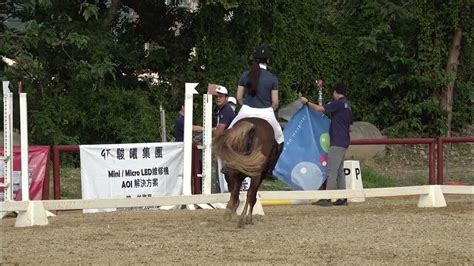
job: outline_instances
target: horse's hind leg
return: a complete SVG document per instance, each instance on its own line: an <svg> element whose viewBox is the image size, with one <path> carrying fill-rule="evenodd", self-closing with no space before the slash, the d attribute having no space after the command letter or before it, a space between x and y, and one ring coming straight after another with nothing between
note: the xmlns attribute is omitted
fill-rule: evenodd
<svg viewBox="0 0 474 266"><path fill-rule="evenodd" d="M243 228L245 226L246 222L247 213L249 204L248 197L247 200L246 199L245 204L241 215L240 218L238 226L239 228Z"/></svg>
<svg viewBox="0 0 474 266"><path fill-rule="evenodd" d="M235 181L233 185L235 186L232 188L234 192L237 196L233 198L234 202L233 203L232 213L236 213L236 211L240 203L239 194L240 196L240 190L243 180L243 179L239 177L234 179Z"/></svg>
<svg viewBox="0 0 474 266"><path fill-rule="evenodd" d="M256 198L258 190L259 187L262 181L262 176L258 176L253 178L252 179L251 184L249 189L247 193L247 198L246 202L250 203L249 204L249 213L247 214L246 221L247 224L253 224L252 217L253 219L253 209L256 202Z"/></svg>
<svg viewBox="0 0 474 266"><path fill-rule="evenodd" d="M233 177L229 179L232 183L231 196L226 208L225 219L230 220L233 214L235 214L240 202L239 197L240 192L240 188L242 181L240 178Z"/></svg>
<svg viewBox="0 0 474 266"><path fill-rule="evenodd" d="M236 212L237 211L235 211L239 204L239 195L240 191L234 192L234 189L231 193L231 195L226 207L226 212L225 210L224 218L229 221ZM236 197L237 201L235 199Z"/></svg>

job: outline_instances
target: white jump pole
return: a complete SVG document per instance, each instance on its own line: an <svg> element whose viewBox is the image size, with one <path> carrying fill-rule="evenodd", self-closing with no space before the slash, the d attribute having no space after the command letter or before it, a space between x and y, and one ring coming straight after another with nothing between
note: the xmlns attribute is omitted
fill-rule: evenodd
<svg viewBox="0 0 474 266"><path fill-rule="evenodd" d="M161 132L161 136L162 142L167 142L166 135L166 123L165 110L164 110L162 105L161 102L159 106L160 110L160 114Z"/></svg>
<svg viewBox="0 0 474 266"><path fill-rule="evenodd" d="M21 143L21 173L22 201L30 201L29 194L29 173L28 150L28 139L27 116L27 93L20 93L20 121Z"/></svg>
<svg viewBox="0 0 474 266"><path fill-rule="evenodd" d="M9 89L9 81L3 81L3 90L4 112L4 153L3 157L4 165L4 181L2 185L4 188L4 201L13 201L13 186L12 181L13 159L12 131L13 127L13 96Z"/></svg>
<svg viewBox="0 0 474 266"><path fill-rule="evenodd" d="M213 95L215 91L217 85L213 84L209 84L207 93L203 95L203 125L204 129L203 140L203 149L202 172L202 193L208 195L212 194L211 187L212 189L212 137L213 105ZM219 203L208 204L214 208L225 208L227 204Z"/></svg>
<svg viewBox="0 0 474 266"><path fill-rule="evenodd" d="M203 96L203 128L204 126L202 145L202 170L201 175L202 195L211 195L212 165L212 150L211 152L212 138L212 95L206 93ZM217 203L213 204L209 203L210 204L198 204L198 206L204 209L209 209L216 208Z"/></svg>
<svg viewBox="0 0 474 266"><path fill-rule="evenodd" d="M202 171L202 193L207 195L211 194L212 178L212 112L213 98L211 94L206 93L203 97L204 121L203 125L204 129L203 138L203 148Z"/></svg>
<svg viewBox="0 0 474 266"><path fill-rule="evenodd" d="M24 93L20 93L20 118L21 142L21 177L22 201L28 206L26 210L19 211L17 217L15 224L15 227L21 227L39 225L48 225L47 213L44 209L42 201L30 201L29 194L29 182L28 159L28 142L27 119L27 95ZM5 133L4 137L5 155L4 188L5 194L4 201L8 203L13 203L13 184L12 180L13 160L13 143L12 139L13 121L13 97L8 88L8 82L3 82L4 102L4 115ZM20 85L20 92L21 92L21 83Z"/></svg>
<svg viewBox="0 0 474 266"><path fill-rule="evenodd" d="M193 114L193 95L199 93L194 89L199 83L185 83L185 109L184 132L184 158L183 185L183 195L191 195L191 178L192 156L192 136ZM186 206L190 209L194 209L193 205Z"/></svg>

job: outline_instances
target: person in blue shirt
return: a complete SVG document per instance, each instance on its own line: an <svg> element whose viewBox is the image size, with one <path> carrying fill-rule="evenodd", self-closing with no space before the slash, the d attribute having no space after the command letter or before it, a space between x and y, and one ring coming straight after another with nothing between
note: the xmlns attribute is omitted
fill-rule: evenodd
<svg viewBox="0 0 474 266"><path fill-rule="evenodd" d="M184 127L185 109L183 103L178 103L177 108L178 114L175 123L175 129L174 133L175 141L178 142L183 142L184 136ZM193 132L201 132L203 131L203 127L195 125L194 124L192 128Z"/></svg>
<svg viewBox="0 0 474 266"><path fill-rule="evenodd" d="M224 130L228 128L235 117L234 111L228 101L229 96L228 95L228 90L222 86L218 86L215 91L215 102L218 108L217 124L213 131L213 137L216 137L224 132Z"/></svg>
<svg viewBox="0 0 474 266"><path fill-rule="evenodd" d="M274 136L277 143L281 145L285 141L281 127L276 118L275 113L277 110L279 105L278 90L278 78L267 69L272 57L272 52L266 45L255 48L254 59L251 69L243 72L240 78L237 90L237 99L241 106L239 112L233 121L230 126L231 127L241 119L249 117L255 117L265 119L272 127L274 131Z"/></svg>
<svg viewBox="0 0 474 266"><path fill-rule="evenodd" d="M229 100L228 91L225 87L218 85L213 94L215 102L218 108L217 120L217 124L215 128L213 128L212 132L212 136L215 137L223 133L223 131L229 127L235 116L234 108L232 106ZM193 139L198 143L202 143L203 134L202 133Z"/></svg>
<svg viewBox="0 0 474 266"><path fill-rule="evenodd" d="M237 91L237 99L241 107L237 115L229 127L231 127L240 120L244 118L253 117L260 118L265 120L273 127L275 141L277 142L277 160L283 149L284 135L281 127L277 119L276 115L279 105L279 99L278 80L276 76L268 70L268 66L271 62L272 58L272 52L270 48L265 46L259 46L255 48L253 63L250 70L243 72L239 80ZM268 173L272 173L274 165L270 165ZM276 180L272 175L266 176L272 180Z"/></svg>
<svg viewBox="0 0 474 266"><path fill-rule="evenodd" d="M215 91L214 98L215 96L215 102L218 108L217 120L217 124L212 133L213 137L216 137L223 133L225 129L229 127L235 116L234 111L228 101L228 90L222 86L218 86ZM224 173L221 171L223 166L221 159L217 158L217 177L219 192L223 193L225 192L229 192L228 184Z"/></svg>
<svg viewBox="0 0 474 266"><path fill-rule="evenodd" d="M326 112L331 114L331 122L329 131L330 139L330 146L328 154L328 169L327 167L328 176L326 189L346 189L344 170L343 164L345 155L350 143L350 133L353 122L352 112L348 100L345 96L347 92L347 87L342 84L336 84L333 88L333 98L334 100L322 106L308 101L306 97L301 97L301 102L307 105L314 110L320 112ZM331 201L327 199L319 200L317 205L324 206L332 206ZM347 205L347 199L338 199L333 205Z"/></svg>

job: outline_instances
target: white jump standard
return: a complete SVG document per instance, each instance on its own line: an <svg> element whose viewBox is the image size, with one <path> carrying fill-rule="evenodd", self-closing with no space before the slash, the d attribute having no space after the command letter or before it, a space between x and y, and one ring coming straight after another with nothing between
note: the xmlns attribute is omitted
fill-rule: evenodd
<svg viewBox="0 0 474 266"><path fill-rule="evenodd" d="M18 227L24 227L36 225L48 225L47 213L44 209L41 201L30 201L29 196L29 176L28 153L27 109L27 93L22 93L20 88L20 110L21 158L21 180L22 202L27 203L27 208L24 210L15 210L19 212L17 218L15 226ZM13 105L12 100L13 96L8 87L10 82L4 80L3 84L4 104L4 126L5 130L4 135L4 161L5 165L4 170L4 183L2 184L4 188L4 203L6 204L15 202L13 196L13 180L12 176L13 172L13 142L12 138L13 124Z"/></svg>

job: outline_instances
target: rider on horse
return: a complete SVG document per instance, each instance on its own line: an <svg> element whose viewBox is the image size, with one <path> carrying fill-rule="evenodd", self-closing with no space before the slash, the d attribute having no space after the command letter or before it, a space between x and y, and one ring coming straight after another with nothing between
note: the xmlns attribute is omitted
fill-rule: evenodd
<svg viewBox="0 0 474 266"><path fill-rule="evenodd" d="M284 141L283 133L274 113L278 108L278 81L275 75L266 70L271 58L271 51L266 47L257 47L255 52L253 65L250 71L245 71L241 76L237 92L237 98L242 106L238 114L225 132L213 140L213 153L221 159L225 166L222 171L228 180L231 196L227 206L228 214L234 214L239 204L240 187L245 177L250 177L251 181L243 211L238 225L252 224L252 216L258 189L262 181L274 166ZM270 137L273 132L274 138Z"/></svg>
<svg viewBox="0 0 474 266"><path fill-rule="evenodd" d="M279 146L280 151L284 141L284 137L281 127L276 118L275 113L279 106L278 89L278 80L276 76L267 70L267 69L272 57L272 52L267 46L261 46L256 48L254 56L254 60L250 71L243 72L240 78L237 93L237 99L242 106L238 114L232 122L229 127L230 128L241 119L249 117L254 117L266 120L273 128L275 139Z"/></svg>

